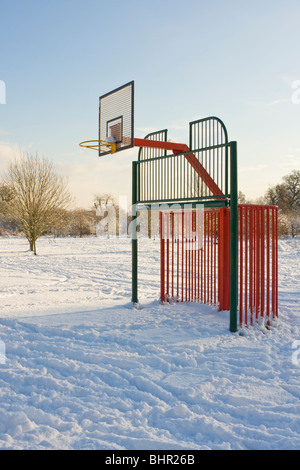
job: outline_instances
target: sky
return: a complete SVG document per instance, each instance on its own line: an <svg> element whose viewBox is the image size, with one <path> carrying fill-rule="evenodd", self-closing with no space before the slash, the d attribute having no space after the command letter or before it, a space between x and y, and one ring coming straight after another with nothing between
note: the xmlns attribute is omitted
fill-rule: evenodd
<svg viewBox="0 0 300 470"><path fill-rule="evenodd" d="M130 81L135 80L135 138L143 138L148 132L168 128L170 139L188 144L188 123L198 118L217 116L226 124L230 140L237 141L238 153L239 188L249 200L262 196L269 187L280 182L283 176L300 167L300 67L299 54L300 32L300 0L205 1L199 0L113 0L0 0L0 176L5 173L9 161L20 154L38 154L53 161L59 173L67 177L76 207L88 208L92 206L95 194L108 193L131 198L131 162L137 160L138 148L99 158L95 151L79 147L79 141L98 139L98 105L100 96Z"/></svg>

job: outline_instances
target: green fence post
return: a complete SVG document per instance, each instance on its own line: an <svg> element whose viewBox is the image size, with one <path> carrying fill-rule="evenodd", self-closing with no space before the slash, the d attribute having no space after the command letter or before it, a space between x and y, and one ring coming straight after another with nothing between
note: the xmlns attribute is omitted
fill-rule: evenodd
<svg viewBox="0 0 300 470"><path fill-rule="evenodd" d="M137 200L137 168L138 162L132 162L132 223L131 221L132 231L131 235L132 237L132 300L133 304L138 303L138 253L137 230L137 206L136 208Z"/></svg>
<svg viewBox="0 0 300 470"><path fill-rule="evenodd" d="M237 142L230 142L230 191L231 195L230 204L230 332L237 332L237 320L238 298L238 225L238 186L237 163Z"/></svg>

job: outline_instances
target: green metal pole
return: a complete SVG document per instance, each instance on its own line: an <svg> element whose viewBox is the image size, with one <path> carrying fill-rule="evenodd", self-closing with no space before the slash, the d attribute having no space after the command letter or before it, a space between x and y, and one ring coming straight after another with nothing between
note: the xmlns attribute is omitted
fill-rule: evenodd
<svg viewBox="0 0 300 470"><path fill-rule="evenodd" d="M230 191L231 195L230 204L230 332L237 332L237 320L238 298L238 225L238 186L237 163L237 142L230 142Z"/></svg>
<svg viewBox="0 0 300 470"><path fill-rule="evenodd" d="M132 229L132 289L132 301L134 304L138 303L138 254L137 231L137 209L136 205L137 201L137 168L138 162L132 162L132 223L131 221Z"/></svg>

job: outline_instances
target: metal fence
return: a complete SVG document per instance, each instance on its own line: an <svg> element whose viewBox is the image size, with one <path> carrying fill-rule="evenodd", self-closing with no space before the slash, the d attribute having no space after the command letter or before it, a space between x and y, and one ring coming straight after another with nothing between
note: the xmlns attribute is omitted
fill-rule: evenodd
<svg viewBox="0 0 300 470"><path fill-rule="evenodd" d="M217 210L209 210L165 212L160 212L161 258L161 300L170 302L195 301L217 306L221 310L230 310L230 211L226 208L221 208ZM262 318L266 318L268 322L278 316L278 275L277 242L277 207L271 206L239 205L238 219L238 302L239 322L240 326L252 324Z"/></svg>

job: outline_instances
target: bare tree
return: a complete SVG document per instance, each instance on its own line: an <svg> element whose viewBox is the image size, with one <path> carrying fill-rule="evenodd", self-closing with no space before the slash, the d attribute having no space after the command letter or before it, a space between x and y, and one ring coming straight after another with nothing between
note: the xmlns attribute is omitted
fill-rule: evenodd
<svg viewBox="0 0 300 470"><path fill-rule="evenodd" d="M0 185L0 199L1 203L6 203L13 199L14 196L12 191L10 187L6 184L3 182L1 182Z"/></svg>
<svg viewBox="0 0 300 470"><path fill-rule="evenodd" d="M0 231L2 235L7 234L15 234L19 232L21 228L10 216L8 212L8 203L12 200L14 196L11 190L4 182L0 182L0 224L1 228Z"/></svg>
<svg viewBox="0 0 300 470"><path fill-rule="evenodd" d="M283 177L283 185L285 186L286 192L286 197L289 203L289 207L293 210L297 211L300 207L300 171L293 170L290 174Z"/></svg>
<svg viewBox="0 0 300 470"><path fill-rule="evenodd" d="M72 211L70 215L70 236L79 236L80 238L91 235L95 233L95 219L93 211L88 210L79 208Z"/></svg>
<svg viewBox="0 0 300 470"><path fill-rule="evenodd" d="M1 182L0 185L0 214L3 216L7 215L7 208L8 202L10 202L14 197L13 193L11 189L8 185L3 182Z"/></svg>
<svg viewBox="0 0 300 470"><path fill-rule="evenodd" d="M238 203L241 204L246 204L247 202L245 194L241 191L238 191Z"/></svg>
<svg viewBox="0 0 300 470"><path fill-rule="evenodd" d="M58 210L66 208L72 200L65 179L56 173L53 163L44 158L40 159L37 155L28 155L16 160L10 164L7 174L4 179L4 183L12 193L14 197L7 202L8 212L13 219L21 224L25 235L30 245L30 249L36 254L36 241L44 232L55 224Z"/></svg>

